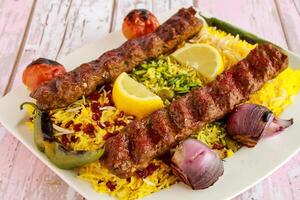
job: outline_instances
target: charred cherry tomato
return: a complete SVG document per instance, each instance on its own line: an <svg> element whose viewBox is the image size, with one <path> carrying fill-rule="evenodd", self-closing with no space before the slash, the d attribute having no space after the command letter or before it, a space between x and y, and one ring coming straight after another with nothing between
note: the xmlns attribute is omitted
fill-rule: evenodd
<svg viewBox="0 0 300 200"><path fill-rule="evenodd" d="M23 73L22 79L24 84L31 90L35 89L44 82L48 81L59 75L60 75L66 72L64 66L57 62L43 58L39 58L31 63L27 66Z"/></svg>
<svg viewBox="0 0 300 200"><path fill-rule="evenodd" d="M123 22L122 29L124 36L128 39L132 39L141 36L145 35L154 31L159 27L159 23L157 19L150 11L143 9L134 9L126 16Z"/></svg>

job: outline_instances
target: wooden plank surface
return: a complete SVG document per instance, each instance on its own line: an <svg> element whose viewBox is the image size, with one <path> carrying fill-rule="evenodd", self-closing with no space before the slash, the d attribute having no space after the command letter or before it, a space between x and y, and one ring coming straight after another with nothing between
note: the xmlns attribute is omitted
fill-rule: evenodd
<svg viewBox="0 0 300 200"><path fill-rule="evenodd" d="M277 7L280 14L281 20L285 35L286 39L290 49L300 54L300 0L283 0L285 1L280 0L276 0Z"/></svg>
<svg viewBox="0 0 300 200"><path fill-rule="evenodd" d="M30 14L33 8L33 0L16 1L6 0L0 0L0 61L0 96L2 96L5 92L8 81L9 83L10 76L16 64L16 62L22 42L24 37L25 31L28 25Z"/></svg>
<svg viewBox="0 0 300 200"><path fill-rule="evenodd" d="M158 14L170 9L174 9L184 6L194 5L204 12L209 12L216 16L232 22L246 29L264 36L283 46L299 52L299 0L288 0L284 1L274 0L246 0L242 1L236 0L219 1L215 0L121 0L98 1L82 0L63 0L37 1L35 12L31 12L34 1L26 0L20 1L0 0L0 44L5 44L0 47L0 74L1 78L0 85L0 96L6 88L9 90L20 84L21 74L24 68L31 60L41 56L58 60L62 56L72 51L85 43L90 42L106 34L110 31L115 31L121 28L123 18L132 8L145 8ZM83 199L79 195L32 155L28 150L9 134L4 128L0 126L0 152L6 152L0 159L0 199ZM299 154L267 179L235 198L236 200L285 199L297 199L300 195L300 155ZM24 34L31 14L33 15L28 34ZM12 20L8 24L6 19ZM8 40L14 41L8 44ZM11 70L15 66L15 70Z"/></svg>

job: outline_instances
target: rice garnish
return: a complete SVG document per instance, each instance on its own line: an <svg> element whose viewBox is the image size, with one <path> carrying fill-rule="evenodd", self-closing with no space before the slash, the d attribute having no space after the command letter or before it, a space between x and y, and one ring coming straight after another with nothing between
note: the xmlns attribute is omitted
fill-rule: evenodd
<svg viewBox="0 0 300 200"><path fill-rule="evenodd" d="M89 96L81 99L64 109L59 109L51 111L51 118L54 124L62 128L61 131L69 134L57 134L57 139L65 146L69 149L78 150L94 150L104 146L106 139L116 134L129 123L134 120L134 116L130 116L115 108L111 95L111 85L101 86L101 88ZM170 167L161 160L156 159L152 161L146 169L137 172L136 175L128 179L121 179L111 173L97 161L86 165L76 169L79 178L89 181L95 190L102 193L107 193L116 198L122 200L130 200L142 198L152 193L168 187L178 182L177 177L173 175ZM153 60L148 61L135 69L130 75L136 80L142 83L153 92L157 94L163 89L170 91L174 96L165 100L165 104L169 104L176 96L184 94L197 87L201 87L204 83L193 69L182 66L168 56L163 55ZM288 68L277 77L264 85L262 89L251 96L249 102L264 105L278 115L292 102L293 98L300 90L300 71ZM217 48L223 57L224 63L226 69L235 64L247 56L254 46L231 35L212 27L204 26L198 36L190 41L193 43L207 43ZM223 159L231 156L240 148L238 144L229 138L224 127L224 122L220 121L206 125L202 130L191 136L205 143L216 152ZM32 122L27 123L33 128L32 127Z"/></svg>

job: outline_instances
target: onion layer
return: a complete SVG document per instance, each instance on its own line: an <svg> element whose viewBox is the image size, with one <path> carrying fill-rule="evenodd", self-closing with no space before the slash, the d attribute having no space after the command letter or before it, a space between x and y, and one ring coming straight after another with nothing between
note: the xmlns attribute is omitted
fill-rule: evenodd
<svg viewBox="0 0 300 200"><path fill-rule="evenodd" d="M216 153L214 152L207 146L203 143L195 139L187 139L180 144L177 149L173 156L171 165L173 169L174 174L180 177L183 182L190 186L195 190L204 189L214 184L224 172L223 161L218 157Z"/></svg>
<svg viewBox="0 0 300 200"><path fill-rule="evenodd" d="M243 145L249 147L253 147L256 145L260 138L275 135L281 132L286 128L293 124L293 119L285 120L279 119L267 108L263 106L255 104L250 104L246 103L248 104L243 104L235 108L235 110L231 113L229 115L227 119L226 127L227 131L231 137L239 142Z"/></svg>

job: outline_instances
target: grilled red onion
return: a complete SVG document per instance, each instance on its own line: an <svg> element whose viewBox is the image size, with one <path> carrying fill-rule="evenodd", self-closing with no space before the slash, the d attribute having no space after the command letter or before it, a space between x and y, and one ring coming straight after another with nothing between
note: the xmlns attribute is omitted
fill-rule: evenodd
<svg viewBox="0 0 300 200"><path fill-rule="evenodd" d="M267 108L263 106L255 104L250 104L246 103L248 104L243 104L235 108L233 112L228 115L227 121L226 128L229 135L242 144L248 147L254 147L257 143L260 138L275 135L281 132L286 128L293 124L293 119L285 120L279 119Z"/></svg>
<svg viewBox="0 0 300 200"><path fill-rule="evenodd" d="M188 139L180 144L173 156L171 165L173 169L174 174L180 177L183 182L192 187L192 189L196 190L200 189L204 189L214 184L223 173L224 171L223 164L222 160L218 157L216 153L214 152L207 146L203 143L195 139Z"/></svg>

